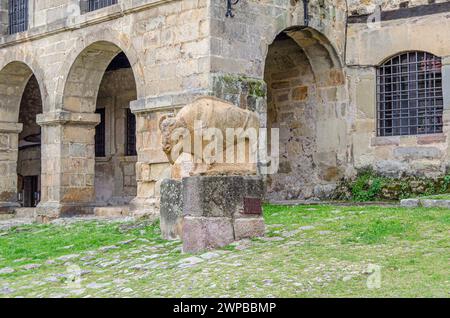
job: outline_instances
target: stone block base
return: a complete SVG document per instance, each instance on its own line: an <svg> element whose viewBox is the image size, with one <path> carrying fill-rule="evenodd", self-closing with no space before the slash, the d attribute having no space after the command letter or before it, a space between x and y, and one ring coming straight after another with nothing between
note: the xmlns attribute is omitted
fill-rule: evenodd
<svg viewBox="0 0 450 318"><path fill-rule="evenodd" d="M183 242L183 253L195 253L225 246L237 240L265 235L265 224L262 215L261 203L264 192L264 185L262 178L253 176L196 176L182 179L182 196L183 216L182 238Z"/></svg>
<svg viewBox="0 0 450 318"><path fill-rule="evenodd" d="M63 217L70 217L88 215L94 215L94 205L70 204L53 202L49 203L46 203L41 203L37 206L36 211L36 220L41 223L47 223L55 219Z"/></svg>
<svg viewBox="0 0 450 318"><path fill-rule="evenodd" d="M134 198L130 203L130 215L139 218L157 219L159 215L159 208L157 204L156 199L152 198Z"/></svg>
<svg viewBox="0 0 450 318"><path fill-rule="evenodd" d="M100 207L94 208L94 215L100 217L122 217L129 216L130 214L129 207L127 206L111 206L107 207Z"/></svg>
<svg viewBox="0 0 450 318"><path fill-rule="evenodd" d="M17 208L15 211L15 217L18 218L35 218L37 214L36 215L37 211L36 208Z"/></svg>
<svg viewBox="0 0 450 318"><path fill-rule="evenodd" d="M183 220L182 212L183 208L182 201L182 185L181 181L166 179L161 182L160 220L160 224L162 237L167 240L181 239Z"/></svg>
<svg viewBox="0 0 450 318"><path fill-rule="evenodd" d="M14 214L15 213L15 209L20 208L20 204L19 203L11 202L0 202L0 214L5 216L10 214Z"/></svg>
<svg viewBox="0 0 450 318"><path fill-rule="evenodd" d="M260 237L265 235L265 231L266 229L264 220L261 216L260 218L240 218L234 220L234 231L235 239L238 240L255 237Z"/></svg>
<svg viewBox="0 0 450 318"><path fill-rule="evenodd" d="M197 253L202 251L226 246L234 242L233 224L231 218L223 217L216 217L212 218L204 217L193 217L185 216L183 223L183 231L182 235L183 245L183 251L190 253Z"/></svg>

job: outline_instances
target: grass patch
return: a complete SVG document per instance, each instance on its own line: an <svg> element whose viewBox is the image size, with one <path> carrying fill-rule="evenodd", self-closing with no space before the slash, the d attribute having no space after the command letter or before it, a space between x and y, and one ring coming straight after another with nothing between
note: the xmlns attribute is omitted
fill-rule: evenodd
<svg viewBox="0 0 450 318"><path fill-rule="evenodd" d="M125 240L142 238L152 240L158 240L159 230L158 224L150 224L146 222L136 223L123 223L88 221L77 222L63 226L47 225L30 225L11 228L0 236L0 268L10 266L15 267L26 263L41 262L53 258L73 253L78 253L89 250L93 250L104 246L113 245Z"/></svg>
<svg viewBox="0 0 450 318"><path fill-rule="evenodd" d="M450 213L448 209L432 208L411 209L399 207L369 206L286 206L264 205L264 212L269 238L249 240L242 245L234 244L214 252L216 256L188 266L178 266L186 259L197 261L203 256L181 254L181 243L161 240L158 225L144 222L79 222L66 225L40 225L22 226L0 233L0 269L8 266L17 270L13 273L0 275L0 297L253 297L449 297L448 252L450 248ZM73 290L67 287L67 281L62 275L68 272L64 261L45 266L46 260L73 253L82 255L69 261L87 273L82 276L81 286ZM381 288L369 288L367 283L371 274L367 272L371 265L379 266L381 277ZM22 264L44 264L31 272L21 269ZM115 244L119 248L104 252L98 248ZM118 242L134 240L131 244L122 245ZM88 251L98 251L91 256Z"/></svg>
<svg viewBox="0 0 450 318"><path fill-rule="evenodd" d="M351 229L352 235L342 240L345 243L354 243L373 244L380 243L384 241L388 238L394 236L398 238L405 238L406 236L410 237L416 234L413 224L404 223L398 220L376 220L366 224L358 224L355 226L349 226L352 227L356 227L356 229Z"/></svg>

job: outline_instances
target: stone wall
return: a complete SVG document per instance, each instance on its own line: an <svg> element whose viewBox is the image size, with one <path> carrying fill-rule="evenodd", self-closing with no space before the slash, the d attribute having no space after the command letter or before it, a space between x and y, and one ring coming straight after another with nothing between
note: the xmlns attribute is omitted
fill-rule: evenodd
<svg viewBox="0 0 450 318"><path fill-rule="evenodd" d="M407 20L399 19L384 21L376 28L365 23L359 23L349 24L347 60L350 92L350 108L354 110L354 122L351 133L353 166L357 169L372 166L377 173L389 176L414 175L435 178L444 174L449 164L449 149L448 145L449 131L448 126L450 99L446 97L450 89L450 43L445 40L450 29L450 19L447 13L411 18ZM376 95L376 68L386 59L401 52L417 50L425 51L443 58L444 118L444 130L442 134L409 136L377 137L376 132L377 110Z"/></svg>
<svg viewBox="0 0 450 318"><path fill-rule="evenodd" d="M381 10L393 10L401 8L413 7L422 5L426 5L432 3L441 3L448 2L448 0L387 0L349 0L348 3L350 13L356 15L373 13L375 11L376 7L381 6Z"/></svg>

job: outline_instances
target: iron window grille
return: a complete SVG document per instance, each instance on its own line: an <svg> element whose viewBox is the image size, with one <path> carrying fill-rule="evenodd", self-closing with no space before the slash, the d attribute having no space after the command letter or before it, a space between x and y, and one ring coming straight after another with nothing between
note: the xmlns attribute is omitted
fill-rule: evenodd
<svg viewBox="0 0 450 318"><path fill-rule="evenodd" d="M391 58L378 68L377 75L377 136L413 135L439 133L443 132L443 122L442 118L443 112L442 67L441 58L429 53L417 51L402 53Z"/></svg>
<svg viewBox="0 0 450 318"><path fill-rule="evenodd" d="M8 26L8 33L13 34L25 31L28 29L28 0L8 0L8 19L9 17Z"/></svg>
<svg viewBox="0 0 450 318"><path fill-rule="evenodd" d="M134 114L132 113L130 109L127 109L126 126L126 133L127 131L126 140L126 155L129 156L135 156L137 155L136 146L136 118Z"/></svg>
<svg viewBox="0 0 450 318"><path fill-rule="evenodd" d="M93 11L109 6L119 3L118 2L117 0L88 0L88 12Z"/></svg>
<svg viewBox="0 0 450 318"><path fill-rule="evenodd" d="M95 131L95 156L98 157L105 157L106 153L105 148L106 142L105 138L106 136L105 115L105 108L101 108L103 109L98 109L97 108L96 113L100 115L100 123L96 126Z"/></svg>

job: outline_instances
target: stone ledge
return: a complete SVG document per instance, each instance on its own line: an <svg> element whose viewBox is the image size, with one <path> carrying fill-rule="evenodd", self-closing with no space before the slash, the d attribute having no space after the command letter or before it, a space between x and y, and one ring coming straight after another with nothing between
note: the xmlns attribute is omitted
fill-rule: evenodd
<svg viewBox="0 0 450 318"><path fill-rule="evenodd" d="M393 154L395 158L408 159L436 159L441 157L443 152L439 149L434 147L416 147L412 146L414 147L399 147L394 149Z"/></svg>
<svg viewBox="0 0 450 318"><path fill-rule="evenodd" d="M401 200L400 205L403 207L417 208L418 207L431 207L446 208L450 208L450 200L444 200L424 199L403 199L405 200Z"/></svg>
<svg viewBox="0 0 450 318"><path fill-rule="evenodd" d="M20 133L23 129L23 125L24 124L20 123L1 122L0 123L0 133Z"/></svg>
<svg viewBox="0 0 450 318"><path fill-rule="evenodd" d="M78 113L66 111L58 111L54 112L40 114L37 115L36 120L37 124L41 125L41 126L62 124L66 124L91 125L97 125L100 121L100 115L93 113Z"/></svg>
<svg viewBox="0 0 450 318"><path fill-rule="evenodd" d="M182 92L158 96L139 99L131 102L130 107L131 111L135 114L140 113L151 112L174 109L180 108L191 102L195 99L199 97L207 95L211 95L210 91L206 89L201 89L199 90L194 90L186 92Z"/></svg>
<svg viewBox="0 0 450 318"><path fill-rule="evenodd" d="M391 146L389 145L398 146L400 143L400 137L398 136L390 136L382 137L376 136L378 137L373 137L371 140L371 146Z"/></svg>
<svg viewBox="0 0 450 318"><path fill-rule="evenodd" d="M417 136L417 142L420 146L421 145L436 143L445 143L447 140L447 136L444 134L433 134L431 135L425 135Z"/></svg>

